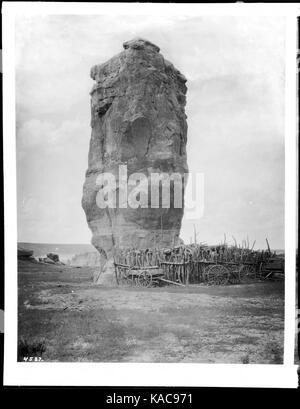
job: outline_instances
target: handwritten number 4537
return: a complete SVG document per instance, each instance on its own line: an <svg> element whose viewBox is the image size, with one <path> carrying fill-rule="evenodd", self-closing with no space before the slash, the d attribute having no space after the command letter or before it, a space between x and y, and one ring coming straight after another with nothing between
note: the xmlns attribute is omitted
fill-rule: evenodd
<svg viewBox="0 0 300 409"><path fill-rule="evenodd" d="M41 357L23 357L23 361L26 362L39 362L43 361Z"/></svg>

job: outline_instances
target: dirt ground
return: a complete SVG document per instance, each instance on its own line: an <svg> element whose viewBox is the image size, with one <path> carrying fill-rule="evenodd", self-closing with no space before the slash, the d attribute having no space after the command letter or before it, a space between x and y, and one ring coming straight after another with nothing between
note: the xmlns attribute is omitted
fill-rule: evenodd
<svg viewBox="0 0 300 409"><path fill-rule="evenodd" d="M280 364L283 360L284 312L284 293L283 282L259 282L251 284L223 286L195 286L183 287L167 286L148 289L123 287L105 288L91 284L94 268L85 267L77 268L64 266L42 265L20 261L18 277L19 299L18 338L23 347L21 359L28 354L39 355L38 348L34 349L34 345L42 344L45 351L41 355L44 361L150 362L245 363L265 363Z"/></svg>

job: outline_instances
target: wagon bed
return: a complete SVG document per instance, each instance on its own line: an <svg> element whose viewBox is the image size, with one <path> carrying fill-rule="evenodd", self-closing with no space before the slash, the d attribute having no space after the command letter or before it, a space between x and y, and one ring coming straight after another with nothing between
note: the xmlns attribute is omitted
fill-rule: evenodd
<svg viewBox="0 0 300 409"><path fill-rule="evenodd" d="M113 263L115 264L116 280L119 285L125 284L133 286L146 287L150 287L159 284L164 275L164 271L157 266L139 267L141 266L132 266L121 264Z"/></svg>

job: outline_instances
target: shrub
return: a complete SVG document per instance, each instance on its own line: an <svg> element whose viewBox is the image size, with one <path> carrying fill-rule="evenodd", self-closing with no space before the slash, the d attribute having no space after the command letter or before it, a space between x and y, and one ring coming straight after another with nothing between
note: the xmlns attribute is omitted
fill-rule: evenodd
<svg viewBox="0 0 300 409"><path fill-rule="evenodd" d="M18 361L24 361L33 360L38 357L41 358L43 354L46 350L45 341L37 341L29 343L26 340L22 339L18 341Z"/></svg>

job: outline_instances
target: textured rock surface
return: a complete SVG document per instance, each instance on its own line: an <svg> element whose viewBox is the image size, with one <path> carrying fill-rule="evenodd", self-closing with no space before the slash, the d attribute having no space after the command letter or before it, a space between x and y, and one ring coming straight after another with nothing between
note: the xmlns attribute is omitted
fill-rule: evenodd
<svg viewBox="0 0 300 409"><path fill-rule="evenodd" d="M146 40L137 39L123 43L124 51L103 64L94 66L91 70L91 76L95 81L91 94L91 122L92 132L89 151L88 166L83 192L82 206L86 214L88 224L93 234L92 243L102 255L104 266L107 259L112 258L114 246L144 248L177 245L184 208L149 208L101 209L97 206L96 198L99 187L96 183L97 176L104 172L110 172L116 176L118 184L119 165L126 164L128 169L128 176L135 172L141 172L148 177L151 173L169 173L177 172L182 175L188 172L186 154L187 122L184 108L186 103L186 79L176 68L161 55L157 46Z"/></svg>
<svg viewBox="0 0 300 409"><path fill-rule="evenodd" d="M17 253L18 255L18 259L27 259L33 257L33 252L34 254L33 250L23 249L25 248L18 247Z"/></svg>
<svg viewBox="0 0 300 409"><path fill-rule="evenodd" d="M54 253L49 253L47 254L47 258L48 258L54 261L54 262L58 262L60 261L59 259L59 255Z"/></svg>

